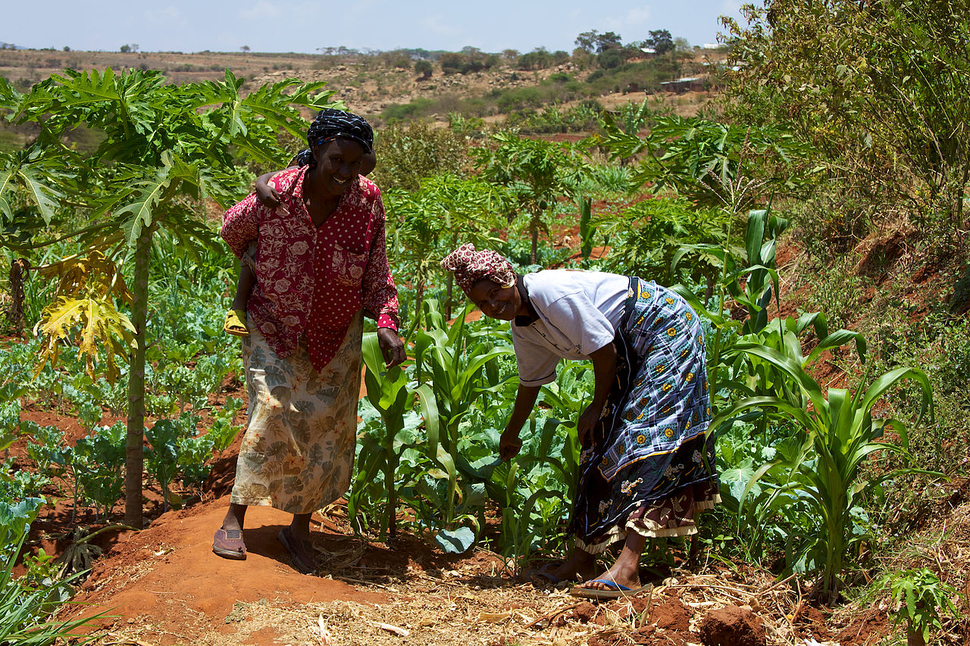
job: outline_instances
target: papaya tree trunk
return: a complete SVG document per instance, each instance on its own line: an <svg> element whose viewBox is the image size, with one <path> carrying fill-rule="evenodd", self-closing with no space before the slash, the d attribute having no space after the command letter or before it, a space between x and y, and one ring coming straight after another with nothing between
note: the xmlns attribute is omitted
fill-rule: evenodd
<svg viewBox="0 0 970 646"><path fill-rule="evenodd" d="M14 333L19 334L22 330L24 322L24 306L25 300L24 281L30 267L30 263L25 259L15 259L11 264L9 275L10 293L12 301L8 314L8 321Z"/></svg>
<svg viewBox="0 0 970 646"><path fill-rule="evenodd" d="M146 327L148 303L148 287L153 227L144 227L137 241L135 251L135 264L132 293L132 312L131 321L135 329L135 346L131 353L129 368L125 487L126 491L125 524L139 529L143 528L142 503L144 451L143 443L145 412L145 385Z"/></svg>
<svg viewBox="0 0 970 646"><path fill-rule="evenodd" d="M907 646L926 646L926 642L923 638L922 632L910 626L907 631Z"/></svg>

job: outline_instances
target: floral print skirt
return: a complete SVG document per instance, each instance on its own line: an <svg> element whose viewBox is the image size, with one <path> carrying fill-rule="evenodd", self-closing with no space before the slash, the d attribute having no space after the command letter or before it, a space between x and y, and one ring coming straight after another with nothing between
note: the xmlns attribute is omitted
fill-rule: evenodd
<svg viewBox="0 0 970 646"><path fill-rule="evenodd" d="M616 379L599 422L582 446L577 496L570 525L578 547L590 553L601 553L632 530L650 538L695 534L694 514L719 502L719 487L714 465L714 439L706 433L711 415L706 370L704 337L698 316L681 297L654 283L633 279L623 322L614 342L618 354Z"/></svg>
<svg viewBox="0 0 970 646"><path fill-rule="evenodd" d="M258 330L250 323L249 336L242 339L249 399L248 425L240 450L231 501L236 504L270 506L294 514L311 513L331 503L346 492L350 484L355 452L357 412L360 387L362 316L359 312L353 320L334 359L319 373L313 368L303 339L291 356L281 358L272 350Z"/></svg>

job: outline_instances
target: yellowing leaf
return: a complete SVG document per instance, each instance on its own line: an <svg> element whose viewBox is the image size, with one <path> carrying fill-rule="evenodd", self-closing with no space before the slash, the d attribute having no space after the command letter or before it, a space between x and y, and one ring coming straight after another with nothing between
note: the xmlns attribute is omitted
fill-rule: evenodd
<svg viewBox="0 0 970 646"><path fill-rule="evenodd" d="M79 358L84 356L87 374L94 380L99 345L104 348L104 375L112 385L120 373L114 358L119 356L126 361L134 339L135 330L128 317L117 310L110 295L95 294L88 298L77 299L62 296L44 310L43 316L34 331L43 336L40 359L34 375L39 374L48 361L56 365L61 344L66 341L77 346Z"/></svg>

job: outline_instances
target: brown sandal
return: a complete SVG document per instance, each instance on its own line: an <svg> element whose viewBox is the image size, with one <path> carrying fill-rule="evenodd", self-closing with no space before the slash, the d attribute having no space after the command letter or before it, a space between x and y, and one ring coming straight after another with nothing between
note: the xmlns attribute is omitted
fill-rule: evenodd
<svg viewBox="0 0 970 646"><path fill-rule="evenodd" d="M288 552L296 570L303 574L313 574L316 570L316 564L312 562L307 563L296 549L298 546L302 547L304 552L308 552L312 560L312 543L309 541L301 541L291 534L288 527L284 527L278 534L278 539Z"/></svg>
<svg viewBox="0 0 970 646"><path fill-rule="evenodd" d="M241 530L225 530L221 528L215 532L212 549L214 553L224 558L236 560L245 560L247 557L247 553Z"/></svg>

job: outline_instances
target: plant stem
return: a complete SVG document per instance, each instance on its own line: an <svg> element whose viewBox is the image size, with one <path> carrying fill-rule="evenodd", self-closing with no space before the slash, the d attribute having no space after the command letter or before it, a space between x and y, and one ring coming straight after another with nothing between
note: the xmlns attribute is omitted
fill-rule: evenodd
<svg viewBox="0 0 970 646"><path fill-rule="evenodd" d="M135 329L135 347L132 351L129 368L127 433L126 446L126 491L125 524L137 528L143 527L142 506L142 481L144 465L143 441L145 410L145 360L147 344L146 333L151 246L154 227L145 226L138 237L135 250L135 265L132 294L132 324Z"/></svg>

